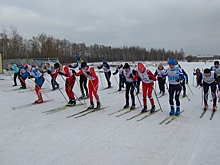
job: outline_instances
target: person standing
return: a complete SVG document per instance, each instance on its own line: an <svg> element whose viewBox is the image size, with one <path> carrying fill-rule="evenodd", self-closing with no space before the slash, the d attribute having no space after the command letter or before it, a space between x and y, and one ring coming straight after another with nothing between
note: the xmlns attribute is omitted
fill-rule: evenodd
<svg viewBox="0 0 220 165"><path fill-rule="evenodd" d="M150 98L149 99L151 104L151 108L150 113L153 113L155 111L155 107L154 100L152 96L153 86L155 80L156 82L156 79L152 72L150 70L145 67L143 63L139 63L138 66L138 71L136 73L135 77L133 79L135 82L139 76L142 81L142 85L143 99L143 103L144 107L141 112L143 113L147 112L147 99L146 97Z"/></svg>
<svg viewBox="0 0 220 165"><path fill-rule="evenodd" d="M55 90L59 88L59 85L56 80L57 76L56 74L55 76L55 70L53 66L52 66L48 63L46 63L46 69L47 73L51 76L51 80L52 90Z"/></svg>
<svg viewBox="0 0 220 165"><path fill-rule="evenodd" d="M54 75L57 76L58 74L62 76L65 76L66 78L65 85L65 89L66 93L69 98L69 102L68 102L67 106L75 106L76 104L75 95L73 91L72 90L74 86L76 78L75 77L75 76L70 70L68 66L63 66L58 63L55 63L54 66L54 68L56 71Z"/></svg>
<svg viewBox="0 0 220 165"><path fill-rule="evenodd" d="M107 81L108 87L106 88L110 88L111 86L111 80L110 82L111 74L110 66L106 61L105 63L104 61L102 65L97 67L99 69L103 69L105 76L105 77Z"/></svg>
<svg viewBox="0 0 220 165"><path fill-rule="evenodd" d="M78 76L83 74L88 80L89 95L90 101L90 107L89 105L88 109L94 109L93 95L95 97L97 104L96 109L100 109L101 107L100 101L97 91L98 93L98 90L99 80L94 68L90 66L88 66L86 62L82 62L81 65L81 69L80 71L76 73L74 73Z"/></svg>
<svg viewBox="0 0 220 165"><path fill-rule="evenodd" d="M179 98L181 91L181 86L180 84L184 77L184 74L183 74L181 69L177 66L176 67L176 62L172 57L168 62L169 67L168 67L163 75L164 77L168 76L169 86L169 95L170 111L169 115L174 115L174 113L177 117L180 113L180 102ZM176 109L176 111L175 111L173 99L175 93Z"/></svg>

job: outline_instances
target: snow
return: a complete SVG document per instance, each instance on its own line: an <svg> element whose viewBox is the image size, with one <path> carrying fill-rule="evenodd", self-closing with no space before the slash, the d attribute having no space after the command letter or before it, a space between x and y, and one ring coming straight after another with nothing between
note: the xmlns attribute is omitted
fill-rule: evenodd
<svg viewBox="0 0 220 165"><path fill-rule="evenodd" d="M159 99L164 112L159 112L137 123L137 121L140 117L127 121L126 120L139 112L140 109L117 118L115 114L110 116L108 114L120 109L124 106L125 102L124 93L107 94L118 89L114 77L110 78L113 84L113 88L106 90L99 91L100 98L102 102L103 106L111 106L104 110L93 113L77 119L73 117L65 118L86 108L81 106L66 109L56 113L51 114L41 113L43 112L66 104L59 90L54 91L50 91L50 84L45 80L44 89L48 96L55 101L20 109L13 110L12 107L28 104L36 100L36 95L28 89L24 91L12 91L17 87L11 87L13 83L10 77L6 74L0 75L0 109L1 113L0 118L0 165L10 165L14 164L19 165L71 165L141 165L165 165L163 164L172 165L205 165L209 164L216 165L220 163L220 144L219 113L217 111L213 119L209 120L211 114L212 102L209 103L210 110L200 119L199 117L202 112L202 89L195 88L192 84L192 74L193 68L203 68L210 67L213 63L194 63L180 62L181 66L185 69L189 76L189 85L195 95L192 95L187 87L187 91L190 101L185 98L181 99L181 110L185 109L182 115L168 125L164 124L158 125L169 114L168 94ZM75 83L74 90L77 96L80 96L79 86ZM64 83L61 77L58 77L58 81L63 88ZM103 74L101 72L102 81L105 87L107 85ZM27 80L30 87L34 87L33 81ZM156 68L149 64L149 68L154 72ZM50 81L49 75L44 76ZM142 104L142 98L140 94L139 96ZM89 100L85 101L89 106ZM43 95L45 100L49 99ZM158 108L157 102L155 98L156 106ZM60 90L65 94L64 89ZM136 105L139 105L137 98ZM156 87L158 93L158 84ZM100 82L100 89L102 88Z"/></svg>

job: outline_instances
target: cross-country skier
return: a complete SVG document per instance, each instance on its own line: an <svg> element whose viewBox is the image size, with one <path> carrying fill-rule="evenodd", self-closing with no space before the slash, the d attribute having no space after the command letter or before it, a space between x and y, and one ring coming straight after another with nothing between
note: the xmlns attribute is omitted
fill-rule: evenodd
<svg viewBox="0 0 220 165"><path fill-rule="evenodd" d="M177 66L176 67L176 62L172 57L168 62L169 67L166 70L163 76L165 77L168 76L169 86L169 97L170 109L171 109L169 114L172 115L174 115L175 113L176 116L180 114L180 102L179 98L181 90L181 86L180 81L184 79L184 74L183 74L181 69ZM175 93L176 109L176 113L175 111L173 99Z"/></svg>
<svg viewBox="0 0 220 165"><path fill-rule="evenodd" d="M143 97L143 101L144 107L141 112L143 112L141 113L147 112L147 101L146 97L148 97L150 99L151 105L151 109L150 113L153 113L155 110L155 106L154 101L152 95L154 81L156 81L156 79L152 72L148 69L145 67L143 63L139 63L138 66L138 71L136 73L135 77L133 79L135 82L139 76L142 81L142 87Z"/></svg>
<svg viewBox="0 0 220 165"><path fill-rule="evenodd" d="M93 109L94 107L93 96L94 96L97 102L97 107L95 108L100 109L101 107L99 97L97 92L98 90L98 86L99 80L94 68L90 66L88 66L86 62L82 62L81 65L81 70L77 73L75 74L77 75L81 75L83 74L88 80L89 95L90 101L90 107L89 105L88 109Z"/></svg>
<svg viewBox="0 0 220 165"><path fill-rule="evenodd" d="M123 65L121 64L117 66L116 71L112 74L115 75L118 73L119 73L119 90L117 91L121 91L121 88L124 88L123 75L122 76L123 69Z"/></svg>
<svg viewBox="0 0 220 165"><path fill-rule="evenodd" d="M25 64L24 68L28 73L29 71L29 75L28 78L33 78L31 77L35 78L35 90L38 97L38 99L34 102L37 103L42 103L43 101L42 95L40 89L41 91L41 88L45 80L42 73L35 67L30 66L32 65L26 64Z"/></svg>
<svg viewBox="0 0 220 165"><path fill-rule="evenodd" d="M106 88L110 88L111 86L111 80L110 82L111 74L110 66L107 62L103 62L103 64L102 65L97 67L99 69L103 69L105 75L106 81L107 79L108 87Z"/></svg>
<svg viewBox="0 0 220 165"><path fill-rule="evenodd" d="M209 68L206 68L200 77L200 78L203 82L204 99L204 110L207 110L208 106L207 99L208 101L208 96L209 86L211 89L211 91L213 99L213 111L215 111L217 107L216 106L216 102L217 98L216 93L216 83L220 82L219 81L219 79L215 72L210 70Z"/></svg>
<svg viewBox="0 0 220 165"><path fill-rule="evenodd" d="M214 71L218 78L219 78L218 87L219 92L220 90L220 68L219 61L215 61L214 64L215 65L210 68L210 71Z"/></svg>
<svg viewBox="0 0 220 165"><path fill-rule="evenodd" d="M84 99L89 98L88 90L87 85L87 79L84 74L81 74L80 77L79 81L80 83L80 87L81 93L82 95L78 98L80 99ZM77 64L69 67L75 69L78 68L79 68L80 71L81 69L81 63L84 61L78 56L76 57L77 63ZM85 93L84 91L85 89Z"/></svg>
<svg viewBox="0 0 220 165"><path fill-rule="evenodd" d="M155 77L157 77L158 85L159 85L160 95L162 93L163 96L165 92L165 87L166 79L167 78L163 77L163 75L165 72L165 70L162 64L163 63L160 63L154 74Z"/></svg>
<svg viewBox="0 0 220 165"><path fill-rule="evenodd" d="M124 67L122 74L124 78L124 80L126 87L125 97L126 99L126 103L124 107L124 108L128 108L129 106L129 91L131 96L132 102L132 106L130 107L131 111L133 109L135 109L135 98L134 94L135 86L135 81L133 79L135 76L137 71L135 69L131 68L129 64L127 63L126 62L124 66L123 69Z"/></svg>
<svg viewBox="0 0 220 165"><path fill-rule="evenodd" d="M74 86L75 82L75 78L76 79L74 74L70 70L68 66L63 66L58 63L56 63L55 62L54 67L56 70L56 71L54 75L57 76L58 74L62 76L65 76L66 78L65 85L65 89L66 93L69 98L69 102L68 102L67 106L75 106L76 103L75 96L74 92L72 90Z"/></svg>
<svg viewBox="0 0 220 165"><path fill-rule="evenodd" d="M12 69L14 73L14 78L13 76L14 84L13 86L17 86L17 78L19 73L19 69L17 65L18 64L14 64L12 67Z"/></svg>
<svg viewBox="0 0 220 165"><path fill-rule="evenodd" d="M26 85L25 81L28 76L29 76L29 72L28 72L25 70L23 65L21 64L23 63L18 62L19 71L19 75L18 75L21 85L20 89L26 89Z"/></svg>
<svg viewBox="0 0 220 165"><path fill-rule="evenodd" d="M202 76L202 74L199 68L198 68L194 71L196 72L192 74L195 76L196 76L197 86L198 88L198 86L202 86L202 81L200 77Z"/></svg>
<svg viewBox="0 0 220 165"><path fill-rule="evenodd" d="M57 76L58 75L55 75L56 70L55 70L53 66L52 67L49 63L45 63L47 64L44 66L46 66L46 70L47 72L51 77L51 81L52 89L55 90L60 87L59 86L59 85L56 80Z"/></svg>

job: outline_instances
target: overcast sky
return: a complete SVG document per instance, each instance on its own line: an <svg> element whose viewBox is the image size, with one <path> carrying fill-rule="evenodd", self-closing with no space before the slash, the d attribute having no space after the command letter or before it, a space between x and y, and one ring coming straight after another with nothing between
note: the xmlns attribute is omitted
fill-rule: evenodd
<svg viewBox="0 0 220 165"><path fill-rule="evenodd" d="M195 55L200 54L220 54L220 0L107 0L32 0L0 0L0 27L10 28L10 25L17 27L19 33L28 39L43 32L51 35L56 38L67 39L73 42L84 42L88 45L96 43L99 44L114 46L134 46L138 45L148 49L153 48L162 48L174 50L180 50L182 47L186 53Z"/></svg>

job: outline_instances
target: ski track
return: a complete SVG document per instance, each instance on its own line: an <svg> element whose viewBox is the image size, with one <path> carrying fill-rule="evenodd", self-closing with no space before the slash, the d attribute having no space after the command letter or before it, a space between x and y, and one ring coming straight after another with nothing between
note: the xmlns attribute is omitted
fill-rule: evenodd
<svg viewBox="0 0 220 165"><path fill-rule="evenodd" d="M86 109L82 106L73 107L51 114L46 114L41 112L65 105L65 100L61 95L59 90L47 92L50 85L46 80L44 87L49 96L56 101L20 109L12 110L11 107L25 105L35 101L36 97L28 88L29 92L23 92L11 91L19 87L10 87L13 83L10 77L3 74L0 77L6 79L0 81L0 109L1 113L0 118L0 164L5 165L17 164L28 165L46 165L50 164L57 165L63 164L68 165L72 164L81 165L143 165L147 164L162 165L205 165L207 164L218 165L220 161L219 155L220 151L220 142L219 138L220 132L218 119L219 115L218 110L213 119L209 120L211 113L209 109L201 119L198 117L202 114L201 95L201 89L197 89L192 86L192 69L198 67L202 68L211 67L212 63L189 63L181 62L181 66L185 69L189 76L189 84L195 95L193 97L187 86L187 92L191 102L185 98L181 99L181 109L185 109L184 113L169 124L158 125L168 115L169 109L168 94L159 99L164 112L159 112L137 123L137 120L144 116L142 115L129 121L125 120L140 112L141 108L119 117L115 117L121 113L119 113L109 116L108 114L120 109L124 106L125 102L124 93L107 94L118 89L115 79L111 77L113 88L98 92L103 106L111 106L103 110L98 111L76 119L74 117L66 119L66 117ZM79 84L75 82L74 91L78 97L80 95ZM107 86L103 73L101 73L103 86ZM58 76L58 83L63 87L64 83L62 79ZM31 88L35 87L31 81L26 81ZM156 99L155 100L157 110L159 106ZM136 106L140 105L136 97ZM140 93L139 97L142 104L142 96ZM84 101L89 105L89 98ZM155 90L158 94L158 83ZM154 72L155 68L149 67ZM48 99L44 94L44 100ZM64 89L61 89L65 96ZM99 88L102 89L101 82ZM49 79L49 75L45 76Z"/></svg>

